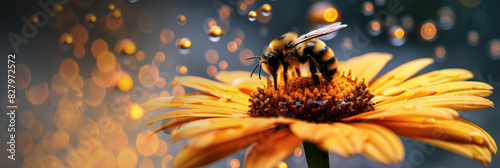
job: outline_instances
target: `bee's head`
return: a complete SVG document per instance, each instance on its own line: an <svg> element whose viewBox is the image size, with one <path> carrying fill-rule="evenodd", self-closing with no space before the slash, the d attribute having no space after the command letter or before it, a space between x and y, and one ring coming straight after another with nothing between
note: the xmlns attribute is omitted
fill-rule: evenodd
<svg viewBox="0 0 500 168"><path fill-rule="evenodd" d="M262 58L263 67L264 71L271 75L276 74L281 64L281 61L277 54L279 53L266 52L261 58Z"/></svg>

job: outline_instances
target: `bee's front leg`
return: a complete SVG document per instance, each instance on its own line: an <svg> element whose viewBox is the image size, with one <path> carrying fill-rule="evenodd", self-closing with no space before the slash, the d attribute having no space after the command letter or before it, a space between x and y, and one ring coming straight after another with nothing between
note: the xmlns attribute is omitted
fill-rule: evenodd
<svg viewBox="0 0 500 168"><path fill-rule="evenodd" d="M321 92L320 87L320 81L319 77L317 73L318 73L317 67L319 66L317 61L311 56L307 56L309 57L309 65L310 71L312 75L312 78L316 88L318 88L319 91L322 96L325 94Z"/></svg>

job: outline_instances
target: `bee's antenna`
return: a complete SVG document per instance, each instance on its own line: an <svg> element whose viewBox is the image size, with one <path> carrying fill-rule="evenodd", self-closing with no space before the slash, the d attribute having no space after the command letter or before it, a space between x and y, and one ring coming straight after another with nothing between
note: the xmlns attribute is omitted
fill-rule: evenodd
<svg viewBox="0 0 500 168"><path fill-rule="evenodd" d="M261 66L261 63L263 62L259 61L254 68L251 73L250 77L252 77L252 76L254 72L257 68L260 64ZM259 76L260 76L260 75L259 74Z"/></svg>
<svg viewBox="0 0 500 168"><path fill-rule="evenodd" d="M260 56L252 56L254 57L249 57L245 59L247 60L259 58L260 60Z"/></svg>

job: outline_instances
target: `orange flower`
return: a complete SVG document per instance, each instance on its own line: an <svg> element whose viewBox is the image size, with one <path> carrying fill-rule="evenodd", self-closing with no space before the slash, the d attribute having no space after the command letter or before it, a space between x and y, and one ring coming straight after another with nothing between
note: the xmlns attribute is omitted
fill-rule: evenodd
<svg viewBox="0 0 500 168"><path fill-rule="evenodd" d="M181 108L157 116L148 122L149 126L156 122L169 119L154 132L166 129L172 132L171 141L177 141L189 138L189 143L175 157L173 165L177 167L198 167L212 163L244 148L250 146L246 155L244 163L245 167L270 167L278 161L285 159L299 144L314 144L318 148L327 152L334 152L342 156L347 157L358 154L363 154L381 163L390 164L401 162L404 157L404 149L398 135L410 138L440 147L477 160L484 164L490 163L492 155L497 153L497 147L491 136L485 131L472 123L461 118L456 110L476 110L493 106L492 102L482 97L489 96L493 88L489 85L481 82L465 81L473 77L472 72L462 69L445 69L422 74L411 78L416 73L434 61L428 58L417 59L400 66L375 79L376 75L392 57L389 53L369 53L340 63L340 71L330 83L323 79L320 88L315 88L310 77L297 77L290 79L286 87L282 81L276 92L268 79L249 78L250 73L242 71L222 71L216 77L220 82L193 76L176 77L171 85L178 84L204 92L207 94L189 94L182 96L157 98L145 102L142 106L153 110L172 107Z"/></svg>

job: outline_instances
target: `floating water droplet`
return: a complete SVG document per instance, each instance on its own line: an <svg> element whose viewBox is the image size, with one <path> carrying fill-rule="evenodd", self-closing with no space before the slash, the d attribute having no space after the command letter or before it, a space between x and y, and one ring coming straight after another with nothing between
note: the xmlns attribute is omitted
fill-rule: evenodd
<svg viewBox="0 0 500 168"><path fill-rule="evenodd" d="M179 25L184 25L187 21L186 16L182 15L178 15L177 20L177 21Z"/></svg>
<svg viewBox="0 0 500 168"><path fill-rule="evenodd" d="M215 42L219 41L222 37L224 34L223 30L218 26L216 25L214 26L213 26L209 29L208 34L209 36L208 37L210 41Z"/></svg>
<svg viewBox="0 0 500 168"><path fill-rule="evenodd" d="M192 45L191 41L187 38L176 39L176 44L178 48L180 53L186 55L184 54L188 54L190 51L190 49Z"/></svg>
<svg viewBox="0 0 500 168"><path fill-rule="evenodd" d="M265 4L261 6L262 15L265 16L270 16L271 14L272 9L271 5L267 4Z"/></svg>
<svg viewBox="0 0 500 168"><path fill-rule="evenodd" d="M257 17L257 13L256 12L252 10L252 12L251 10L248 14L248 17L249 21L255 21Z"/></svg>
<svg viewBox="0 0 500 168"><path fill-rule="evenodd" d="M68 50L73 42L73 38L70 34L66 33L62 35L59 39L59 44L62 49L67 50Z"/></svg>
<svg viewBox="0 0 500 168"><path fill-rule="evenodd" d="M368 16L370 16L374 14L374 4L372 2L368 1L367 1L363 3L362 7L362 11L363 15Z"/></svg>

